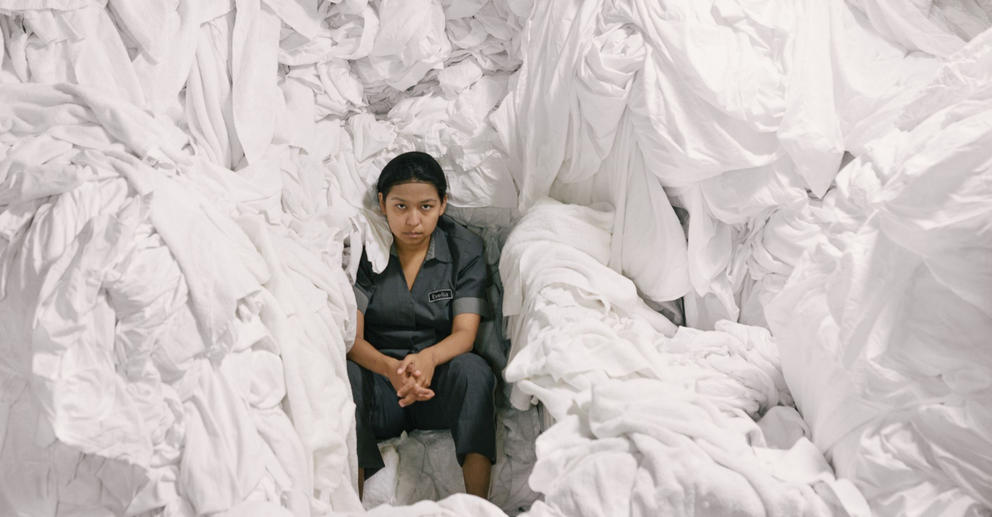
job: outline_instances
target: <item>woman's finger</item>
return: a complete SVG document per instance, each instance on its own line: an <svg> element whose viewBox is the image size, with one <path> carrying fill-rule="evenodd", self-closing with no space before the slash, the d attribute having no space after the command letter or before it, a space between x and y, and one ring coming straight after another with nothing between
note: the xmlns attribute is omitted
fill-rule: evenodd
<svg viewBox="0 0 992 517"><path fill-rule="evenodd" d="M397 396L402 397L406 396L411 390L418 389L419 385L417 380L408 378L403 382L403 384L397 391Z"/></svg>

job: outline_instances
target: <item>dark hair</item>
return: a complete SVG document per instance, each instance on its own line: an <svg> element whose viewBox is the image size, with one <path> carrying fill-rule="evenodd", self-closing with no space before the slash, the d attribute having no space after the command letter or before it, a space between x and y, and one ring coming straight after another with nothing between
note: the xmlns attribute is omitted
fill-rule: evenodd
<svg viewBox="0 0 992 517"><path fill-rule="evenodd" d="M436 189L441 200L446 196L447 184L443 170L436 160L429 154L417 151L403 153L391 159L381 171L377 184L377 191L385 198L394 185L411 182L422 182L432 184Z"/></svg>

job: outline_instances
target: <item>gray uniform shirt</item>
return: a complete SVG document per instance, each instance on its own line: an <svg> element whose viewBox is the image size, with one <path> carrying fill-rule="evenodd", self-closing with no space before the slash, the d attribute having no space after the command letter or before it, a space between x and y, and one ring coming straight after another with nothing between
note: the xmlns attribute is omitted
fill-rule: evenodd
<svg viewBox="0 0 992 517"><path fill-rule="evenodd" d="M442 215L432 235L424 261L411 289L407 288L401 265L393 247L386 269L375 275L364 251L359 267L354 288L358 309L364 314L365 322L364 328L366 340L383 353L399 357L429 347L450 335L454 316L463 313L475 313L487 317L488 309L485 297L487 277L482 240L469 230Z"/></svg>

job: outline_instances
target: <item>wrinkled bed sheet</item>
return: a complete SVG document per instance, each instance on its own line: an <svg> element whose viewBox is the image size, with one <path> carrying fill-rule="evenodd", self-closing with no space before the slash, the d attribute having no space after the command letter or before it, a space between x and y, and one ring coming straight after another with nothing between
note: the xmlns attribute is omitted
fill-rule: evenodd
<svg viewBox="0 0 992 517"><path fill-rule="evenodd" d="M837 176L837 186L803 222L817 228L815 244L801 257L788 281L764 311L777 338L792 345L782 348L783 371L819 448L829 453L839 476L855 479L877 513L885 515L988 515L992 506L992 359L987 341L992 322L992 169L988 150L992 147L992 33L985 33L957 52L934 80L900 115L896 129L870 144L868 152L849 163Z"/></svg>
<svg viewBox="0 0 992 517"><path fill-rule="evenodd" d="M723 321L710 331L674 327L637 298L633 283L607 267L612 213L540 199L516 226L505 244L501 265L506 294L503 311L508 317L514 350L504 376L516 387L515 406L524 407L534 399L543 403L557 422L537 439L537 460L529 483L545 495L527 514L538 516L675 515L868 515L867 505L851 484L834 478L824 458L794 426L767 424L770 434L784 439L770 445L756 419L772 407L791 413L789 394L778 365L778 350L765 329Z"/></svg>
<svg viewBox="0 0 992 517"><path fill-rule="evenodd" d="M530 486L520 486L532 458L497 471L496 505L461 495L404 508L405 498L448 493L451 483L403 484L408 468L385 488L376 515L502 515L540 491L537 516L665 507L682 514L705 514L739 500L734 512L863 514L862 497L875 515L985 515L992 506L987 345L990 317L987 130L992 8L986 0L937 1L857 0L826 2L579 0L0 0L0 501L0 514L312 515L362 513L355 489L353 408L342 359L353 337L355 308L350 286L362 244L376 267L384 267L390 240L369 188L390 155L415 148L440 157L459 218L486 231L488 263L500 261L499 244L522 212L551 231L517 231L502 268L514 344L506 374L518 408L539 399L557 423L538 440ZM431 442L434 455L445 440L413 436L385 448Z"/></svg>
<svg viewBox="0 0 992 517"><path fill-rule="evenodd" d="M110 511L114 513L188 515L228 511L251 500L280 502L295 514L308 514L314 490L323 490L334 505L358 506L348 477L352 434L340 416L353 408L342 376L347 317L355 302L345 294L351 284L339 266L331 268L296 236L267 227L259 214L243 213L237 221L228 193L214 182L214 165L180 151L186 137L173 126L127 104L75 86L5 85L0 86L0 124L9 129L5 134L2 288L4 431L2 473L4 514L47 515ZM272 245L295 250L285 255L273 254Z"/></svg>

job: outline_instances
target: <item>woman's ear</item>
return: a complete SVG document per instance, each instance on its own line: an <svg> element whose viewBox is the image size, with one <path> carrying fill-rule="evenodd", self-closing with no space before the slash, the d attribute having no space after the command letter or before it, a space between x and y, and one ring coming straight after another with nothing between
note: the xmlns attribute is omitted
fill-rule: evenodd
<svg viewBox="0 0 992 517"><path fill-rule="evenodd" d="M446 193L440 204L440 214L438 215L444 215L447 204L448 198L448 194Z"/></svg>
<svg viewBox="0 0 992 517"><path fill-rule="evenodd" d="M385 205L384 198L383 194L381 192L377 193L377 194L380 210L383 215L385 215L386 210Z"/></svg>

